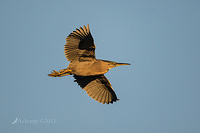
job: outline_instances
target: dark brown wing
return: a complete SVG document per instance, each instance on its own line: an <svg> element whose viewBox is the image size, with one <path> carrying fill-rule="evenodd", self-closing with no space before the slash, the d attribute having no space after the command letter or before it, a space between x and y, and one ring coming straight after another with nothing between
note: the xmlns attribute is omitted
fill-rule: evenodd
<svg viewBox="0 0 200 133"><path fill-rule="evenodd" d="M116 95L110 83L107 78L103 75L91 76L80 76L74 75L75 81L76 82L84 89L89 96L99 102L104 104L107 103L107 104L115 102L118 100Z"/></svg>
<svg viewBox="0 0 200 133"><path fill-rule="evenodd" d="M69 61L78 60L82 58L83 56L83 58L87 57L91 58L95 58L95 46L94 41L89 29L89 25L87 25L87 29L85 26L81 27L79 28L81 29L76 29L76 31L74 31L66 38L65 53L66 57Z"/></svg>

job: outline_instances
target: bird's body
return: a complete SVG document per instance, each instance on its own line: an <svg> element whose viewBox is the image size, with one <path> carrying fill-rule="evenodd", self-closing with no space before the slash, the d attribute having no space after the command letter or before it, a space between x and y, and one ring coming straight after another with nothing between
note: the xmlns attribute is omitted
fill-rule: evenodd
<svg viewBox="0 0 200 133"><path fill-rule="evenodd" d="M81 76L91 76L105 74L107 72L108 72L109 69L106 67L105 67L107 64L107 62L104 62L100 60L94 59L92 60L76 61L71 62L68 67L68 69L72 70L71 74L73 74Z"/></svg>
<svg viewBox="0 0 200 133"><path fill-rule="evenodd" d="M118 63L111 61L96 59L95 56L95 45L91 34L89 29L89 25L87 25L87 28L84 26L71 33L66 39L65 52L66 58L70 61L69 66L65 69L60 70L58 71L60 72L52 70L54 71L48 76L55 77L60 77L68 75L74 75L75 80L88 94L90 96L94 99L100 102L109 104L114 102L118 100L116 95L110 83L103 74L107 73L109 69L110 69L117 66L124 65L131 65L127 63Z"/></svg>

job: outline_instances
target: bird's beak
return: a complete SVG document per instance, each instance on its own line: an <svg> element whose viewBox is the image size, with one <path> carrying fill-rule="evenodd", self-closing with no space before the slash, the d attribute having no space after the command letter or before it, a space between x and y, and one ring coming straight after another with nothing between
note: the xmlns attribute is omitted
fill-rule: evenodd
<svg viewBox="0 0 200 133"><path fill-rule="evenodd" d="M116 66L126 65L130 65L132 64L126 63L116 63Z"/></svg>

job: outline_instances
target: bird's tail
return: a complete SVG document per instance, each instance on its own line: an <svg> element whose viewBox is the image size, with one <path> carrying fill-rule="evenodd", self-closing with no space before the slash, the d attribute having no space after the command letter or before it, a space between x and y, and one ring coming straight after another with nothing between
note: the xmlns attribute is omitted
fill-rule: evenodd
<svg viewBox="0 0 200 133"><path fill-rule="evenodd" d="M60 72L53 70L51 74L48 74L48 76L53 77L60 77L64 76L71 75L71 70L69 69L64 69L60 70L58 71Z"/></svg>

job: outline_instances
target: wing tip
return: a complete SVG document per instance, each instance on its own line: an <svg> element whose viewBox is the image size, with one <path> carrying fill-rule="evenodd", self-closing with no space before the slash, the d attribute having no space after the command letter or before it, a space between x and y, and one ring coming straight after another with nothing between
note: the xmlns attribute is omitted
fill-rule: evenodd
<svg viewBox="0 0 200 133"><path fill-rule="evenodd" d="M83 28L86 34L89 34L90 33L89 24L86 25L88 26L83 25ZM81 26L80 28L82 28Z"/></svg>
<svg viewBox="0 0 200 133"><path fill-rule="evenodd" d="M87 32L90 33L89 24L87 24Z"/></svg>
<svg viewBox="0 0 200 133"><path fill-rule="evenodd" d="M106 104L104 103L108 104L112 104L120 100L121 99L112 99L111 101L107 100L109 101L106 101L95 99L90 96L90 97L96 101L100 102L98 103ZM88 94L88 96L89 96L89 95Z"/></svg>

